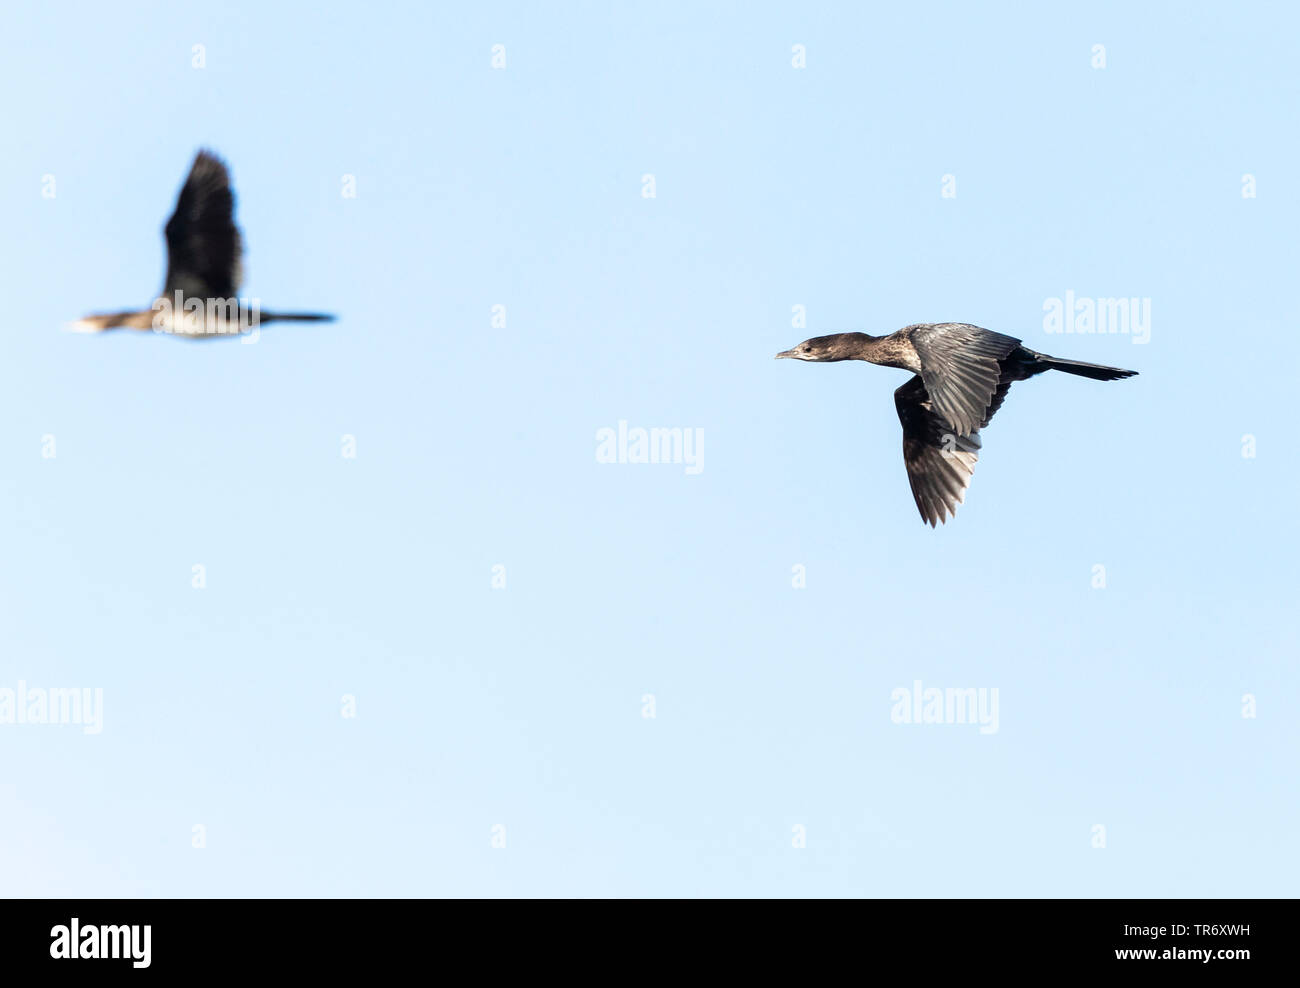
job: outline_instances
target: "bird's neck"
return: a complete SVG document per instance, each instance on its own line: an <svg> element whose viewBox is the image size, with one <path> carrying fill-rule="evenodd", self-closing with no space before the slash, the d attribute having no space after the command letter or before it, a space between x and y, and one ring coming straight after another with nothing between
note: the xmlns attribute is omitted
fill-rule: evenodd
<svg viewBox="0 0 1300 988"><path fill-rule="evenodd" d="M872 336L868 334L860 334L863 338L858 358L878 365L902 368L916 373L920 373L920 360L915 348L909 340L899 338L898 334L883 336Z"/></svg>

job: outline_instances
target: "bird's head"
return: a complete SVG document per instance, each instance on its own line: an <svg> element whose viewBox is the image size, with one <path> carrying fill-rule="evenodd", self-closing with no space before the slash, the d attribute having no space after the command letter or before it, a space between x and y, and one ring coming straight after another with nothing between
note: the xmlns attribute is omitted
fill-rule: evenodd
<svg viewBox="0 0 1300 988"><path fill-rule="evenodd" d="M830 362L858 358L863 344L873 339L864 333L842 333L808 339L795 347L777 354L776 359L789 358L807 361Z"/></svg>

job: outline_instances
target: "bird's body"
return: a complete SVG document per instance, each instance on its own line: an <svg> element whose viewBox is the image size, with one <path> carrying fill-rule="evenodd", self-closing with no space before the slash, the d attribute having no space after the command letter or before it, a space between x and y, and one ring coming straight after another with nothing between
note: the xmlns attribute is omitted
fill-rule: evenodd
<svg viewBox="0 0 1300 988"><path fill-rule="evenodd" d="M1019 339L964 323L913 324L887 336L847 333L810 339L776 357L821 362L859 360L911 371L915 376L895 391L895 403L903 430L904 457L914 498L923 519L933 527L953 514L963 500L981 446L979 433L1001 406L1011 385L1052 369L1097 380L1113 380L1134 376L1135 371L1051 357L1024 347Z"/></svg>
<svg viewBox="0 0 1300 988"><path fill-rule="evenodd" d="M242 239L234 220L234 197L227 167L209 151L199 151L179 195L174 213L164 227L168 264L162 292L149 309L90 315L69 327L86 333L118 328L149 330L190 339L210 339L242 333L274 321L328 321L333 316L315 313L273 313L262 309L259 300L238 298L242 274Z"/></svg>

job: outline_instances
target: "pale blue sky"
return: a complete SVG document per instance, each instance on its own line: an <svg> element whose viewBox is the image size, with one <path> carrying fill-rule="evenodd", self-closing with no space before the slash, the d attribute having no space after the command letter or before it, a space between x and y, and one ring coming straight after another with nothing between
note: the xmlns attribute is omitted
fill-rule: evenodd
<svg viewBox="0 0 1300 988"><path fill-rule="evenodd" d="M0 166L7 315L0 387L0 684L104 689L103 733L68 725L0 725L0 892L16 895L520 895L1259 896L1297 892L1297 463L1288 443L1297 363L1297 14L1291 5L1080 4L1075 12L1024 6L707 3L631 5L297 4L55 4L5 12L0 77L9 139ZM1060 356L1135 368L1142 376L1109 385L1053 374L1016 386L990 429L966 506L938 532L921 525L907 487L891 393L906 375L862 364L805 365L771 359L806 336L942 320L973 321ZM206 144L230 161L247 248L245 292L270 307L335 310L334 325L269 327L256 345L60 331L83 313L146 305L162 281L161 227L196 148ZM892 723L890 692L914 683L999 689L999 730ZM1152 337L1046 335L1042 304L1065 294L1151 298ZM618 424L703 429L704 468L597 464L595 434Z"/></svg>

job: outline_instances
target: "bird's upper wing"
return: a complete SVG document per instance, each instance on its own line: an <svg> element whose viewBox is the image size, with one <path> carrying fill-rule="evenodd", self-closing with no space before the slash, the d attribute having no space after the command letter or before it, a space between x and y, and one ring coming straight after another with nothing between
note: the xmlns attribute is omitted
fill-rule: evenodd
<svg viewBox="0 0 1300 988"><path fill-rule="evenodd" d="M922 377L917 375L895 391L895 402L903 430L903 455L915 501L923 519L933 527L950 515L955 516L956 506L962 502L976 463L981 442L977 431L965 436L957 435L952 426L936 412Z"/></svg>
<svg viewBox="0 0 1300 988"><path fill-rule="evenodd" d="M943 417L959 435L970 435L980 428L999 388L1001 376L1000 361L1019 346L1020 340L967 324L939 324L918 327L911 337L921 363L920 375L933 403L934 411Z"/></svg>
<svg viewBox="0 0 1300 988"><path fill-rule="evenodd" d="M179 195L175 211L164 228L168 257L168 266L163 293L169 299L177 289L186 297L215 298L233 298L238 293L242 249L240 233L233 220L234 200L226 165L208 151L202 149L196 157L188 177Z"/></svg>

